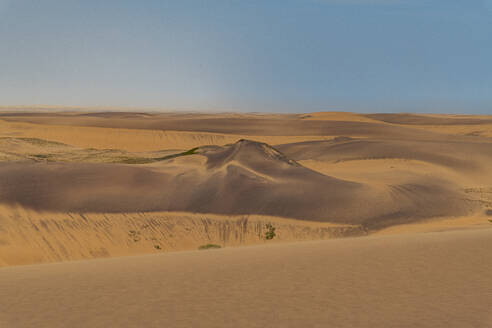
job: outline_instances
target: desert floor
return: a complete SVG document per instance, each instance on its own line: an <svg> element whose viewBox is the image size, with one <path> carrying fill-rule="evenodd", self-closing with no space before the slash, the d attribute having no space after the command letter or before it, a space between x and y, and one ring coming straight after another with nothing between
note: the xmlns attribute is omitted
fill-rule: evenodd
<svg viewBox="0 0 492 328"><path fill-rule="evenodd" d="M360 114L336 112L285 115L224 113L218 114L61 110L35 109L0 111L0 325L4 327L210 326L347 327L492 327L491 268L492 256L492 116L389 114ZM216 244L223 249L198 252L199 245ZM275 227L275 239L265 241L268 225Z"/></svg>

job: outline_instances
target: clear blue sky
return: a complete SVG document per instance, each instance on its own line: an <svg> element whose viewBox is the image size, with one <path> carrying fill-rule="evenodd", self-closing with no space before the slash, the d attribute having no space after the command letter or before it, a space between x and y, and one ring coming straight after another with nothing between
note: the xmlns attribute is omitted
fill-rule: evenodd
<svg viewBox="0 0 492 328"><path fill-rule="evenodd" d="M371 112L413 112L492 113L492 0L184 0L166 1L94 0L0 0L0 104L52 104L94 106L127 106L189 109L300 112L331 110Z"/></svg>

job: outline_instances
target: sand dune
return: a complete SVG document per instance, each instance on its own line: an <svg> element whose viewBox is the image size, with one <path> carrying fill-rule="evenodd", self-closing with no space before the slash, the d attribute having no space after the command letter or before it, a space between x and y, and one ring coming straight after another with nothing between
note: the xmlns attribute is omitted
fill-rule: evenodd
<svg viewBox="0 0 492 328"><path fill-rule="evenodd" d="M450 124L446 125L412 125L412 128L426 130L449 135L473 136L480 137L487 137L488 141L492 140L492 124L471 124L467 125L455 124Z"/></svg>
<svg viewBox="0 0 492 328"><path fill-rule="evenodd" d="M316 113L300 114L299 117L304 120L324 120L341 121L345 121L349 122L350 121L361 122L380 123L380 120L373 119L362 114L353 113L347 112L314 112Z"/></svg>
<svg viewBox="0 0 492 328"><path fill-rule="evenodd" d="M492 146L490 117L427 115L364 115L349 113L321 113L284 115L167 113L25 111L0 115L0 327L240 327L492 327L492 271ZM205 251L196 249L207 244L219 245L223 249ZM277 234L272 241L265 238L271 224Z"/></svg>
<svg viewBox="0 0 492 328"><path fill-rule="evenodd" d="M487 137L489 143L492 136L492 117L489 115L447 115L427 114L423 115L409 114L372 114L368 115L363 115L365 118L389 124L415 128L450 135L474 136Z"/></svg>
<svg viewBox="0 0 492 328"><path fill-rule="evenodd" d="M18 204L32 209L71 212L114 212L181 211L237 215L246 214L258 214L346 224L360 224L373 229L391 224L407 222L433 216L466 215L477 209L476 205L463 200L464 196L459 190L437 179L428 179L423 183L395 185L377 188L367 184L334 178L309 169L288 158L266 144L243 140L234 144L222 147L204 147L199 154L180 158L179 166L171 159L148 166L137 166L113 164L57 163L0 163L0 175L4 183L0 187L0 200L6 204ZM206 164L188 158L203 156Z"/></svg>
<svg viewBox="0 0 492 328"><path fill-rule="evenodd" d="M392 114L368 114L364 116L370 119L383 122L410 125L467 125L492 124L492 118L488 116L458 115L438 115L406 114L400 113L396 114L390 113Z"/></svg>
<svg viewBox="0 0 492 328"><path fill-rule="evenodd" d="M159 255L4 268L0 269L0 310L0 325L13 328L38 327L40 322L47 327L232 327L430 327L462 328L466 327L487 328L492 325L492 275L492 229L341 239L327 241L237 248L209 251L179 252Z"/></svg>
<svg viewBox="0 0 492 328"><path fill-rule="evenodd" d="M9 265L193 249L207 242L236 245L265 242L261 231L264 224L273 222L279 230L278 240L288 241L327 238L357 234L441 230L488 224L492 210L492 139L486 137L491 118L487 116L411 115L368 115L334 112L288 115L107 112L1 112L0 115L0 223L0 265ZM128 234L133 226L152 226L150 230L142 230L142 241L135 243ZM483 131L476 134L465 131Z"/></svg>
<svg viewBox="0 0 492 328"><path fill-rule="evenodd" d="M492 163L492 144L485 142L481 143L475 142L431 141L422 142L403 140L393 140L341 138L327 141L311 141L281 145L276 147L288 156L296 160L313 160L329 162L334 162L358 160L393 159L402 159L426 162L470 174L479 174L488 176L490 163Z"/></svg>

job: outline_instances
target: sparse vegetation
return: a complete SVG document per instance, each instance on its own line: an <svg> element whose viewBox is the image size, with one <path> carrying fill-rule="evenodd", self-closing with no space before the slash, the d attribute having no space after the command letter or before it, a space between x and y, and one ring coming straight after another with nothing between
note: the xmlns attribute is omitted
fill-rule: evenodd
<svg viewBox="0 0 492 328"><path fill-rule="evenodd" d="M154 248L158 250L162 250L161 249L160 245L154 245Z"/></svg>
<svg viewBox="0 0 492 328"><path fill-rule="evenodd" d="M48 154L33 154L30 156L40 159L47 159L51 156Z"/></svg>
<svg viewBox="0 0 492 328"><path fill-rule="evenodd" d="M174 158L184 156L196 154L199 147L196 147L181 153L166 156L159 158L153 159L156 161L160 161Z"/></svg>
<svg viewBox="0 0 492 328"><path fill-rule="evenodd" d="M37 161L42 161L53 162L53 155L51 154L29 154L30 158Z"/></svg>
<svg viewBox="0 0 492 328"><path fill-rule="evenodd" d="M115 163L130 164L145 164L157 162L184 156L196 154L199 147L196 147L191 149L184 152L179 153L165 156L156 158L134 157L121 157L117 159L114 161Z"/></svg>
<svg viewBox="0 0 492 328"><path fill-rule="evenodd" d="M216 249L221 248L221 246L216 244L207 244L199 246L199 250Z"/></svg>
<svg viewBox="0 0 492 328"><path fill-rule="evenodd" d="M265 225L266 230L265 235L265 239L268 240L272 240L276 235L275 230L277 229L271 224L269 223Z"/></svg>
<svg viewBox="0 0 492 328"><path fill-rule="evenodd" d="M150 163L155 162L155 160L151 158L141 158L133 157L135 158L129 157L122 157L124 158L119 158L115 161L116 163L129 164L146 164Z"/></svg>

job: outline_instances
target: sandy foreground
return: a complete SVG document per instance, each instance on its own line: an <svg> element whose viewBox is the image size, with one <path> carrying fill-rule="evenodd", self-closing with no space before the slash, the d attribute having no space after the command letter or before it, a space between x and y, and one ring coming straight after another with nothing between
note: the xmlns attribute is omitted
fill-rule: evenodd
<svg viewBox="0 0 492 328"><path fill-rule="evenodd" d="M293 243L202 251L192 251L132 257L0 268L0 327L275 327L492 327L492 228L435 233L422 233L337 239L328 241Z"/></svg>

